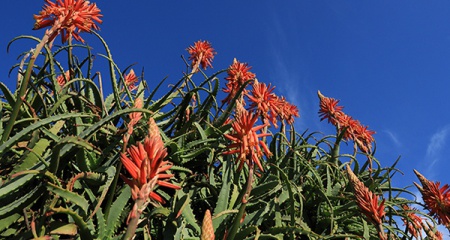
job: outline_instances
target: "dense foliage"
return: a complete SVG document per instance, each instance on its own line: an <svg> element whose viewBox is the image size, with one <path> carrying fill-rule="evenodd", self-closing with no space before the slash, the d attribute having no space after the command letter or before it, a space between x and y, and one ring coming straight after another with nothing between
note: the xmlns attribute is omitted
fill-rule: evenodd
<svg viewBox="0 0 450 240"><path fill-rule="evenodd" d="M155 89L149 89L142 72L139 77L131 67L121 68L115 62L106 41L96 32L102 16L97 5L84 0L47 0L43 10L36 16L35 30L48 27L42 40L32 36L20 36L10 41L33 41L37 44L34 50L21 54L19 63L12 68L17 72L17 88L12 90L1 81L0 121L0 238L35 239L130 239L317 239L443 239L436 229L437 223L450 226L450 195L447 185L431 182L416 171L421 184L415 184L423 194L424 205L406 188L392 186L392 178L398 171L394 166L382 166L374 155L374 132L344 112L337 100L318 93L318 116L336 127L336 132L329 135L317 132L297 131L293 125L300 111L284 97L276 94L273 86L258 80L248 64L234 59L229 67L212 74L207 74L216 54L209 41L199 41L187 48L186 73L167 90L163 79ZM94 35L105 48L97 54L83 42L83 31ZM109 68L94 73L95 56L108 60ZM60 34L63 43L60 47L53 43ZM414 206L424 206L428 213L417 210ZM112 87L111 93L104 89L109 83Z"/></svg>

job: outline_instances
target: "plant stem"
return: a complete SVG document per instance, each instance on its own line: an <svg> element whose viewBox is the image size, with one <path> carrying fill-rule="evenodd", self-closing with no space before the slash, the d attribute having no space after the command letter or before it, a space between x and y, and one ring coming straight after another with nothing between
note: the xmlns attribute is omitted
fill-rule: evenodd
<svg viewBox="0 0 450 240"><path fill-rule="evenodd" d="M2 138L0 143L4 143L8 139L10 135L21 108L22 104L23 104L30 79L34 64L41 51L45 44L49 41L49 37L56 31L60 28L60 24L56 23L44 36L42 39L37 45L32 56L30 57L24 77L21 83L20 89L9 120L7 124L3 133Z"/></svg>
<svg viewBox="0 0 450 240"><path fill-rule="evenodd" d="M123 238L125 240L132 239L135 235L136 230L138 225L142 209L144 208L145 204L145 199L139 198L137 200L136 198L135 207L137 208L130 211L134 211L133 217L131 217L130 221L129 221L126 233Z"/></svg>
<svg viewBox="0 0 450 240"><path fill-rule="evenodd" d="M118 167L117 165L116 173L114 177L114 179L109 189L108 197L105 208L105 213L106 219L108 218L110 210L114 196L120 174L122 166L122 163L119 159Z"/></svg>
<svg viewBox="0 0 450 240"><path fill-rule="evenodd" d="M249 167L249 171L246 186L243 190L245 192L242 197L242 202L238 213L235 217L231 228L228 234L227 239L234 239L237 232L240 226L242 217L244 216L245 211L248 200L247 200L250 195L253 179L253 173L254 165L253 161L250 160Z"/></svg>

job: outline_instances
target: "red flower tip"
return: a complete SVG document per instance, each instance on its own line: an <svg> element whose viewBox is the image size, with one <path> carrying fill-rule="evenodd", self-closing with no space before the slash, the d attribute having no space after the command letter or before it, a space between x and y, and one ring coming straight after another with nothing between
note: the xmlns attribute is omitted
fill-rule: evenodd
<svg viewBox="0 0 450 240"><path fill-rule="evenodd" d="M344 115L342 111L343 110L343 106L338 106L339 100L334 99L332 98L326 97L319 91L318 90L318 94L320 101L320 105L319 116L321 117L320 121L327 119L328 122L334 125L337 125L339 121L339 117L343 115Z"/></svg>
<svg viewBox="0 0 450 240"><path fill-rule="evenodd" d="M256 79L253 85L253 88L250 93L245 93L249 99L251 103L249 109L255 112L266 120L267 120L271 123L277 128L277 117L280 110L280 103L278 98L273 92L274 88L269 83L268 87L265 83L259 83Z"/></svg>
<svg viewBox="0 0 450 240"><path fill-rule="evenodd" d="M281 120L286 120L288 124L293 124L294 121L294 117L300 117L298 108L294 105L290 103L283 97L282 97L280 98L279 99L279 104L278 102L279 107L278 111L278 118Z"/></svg>

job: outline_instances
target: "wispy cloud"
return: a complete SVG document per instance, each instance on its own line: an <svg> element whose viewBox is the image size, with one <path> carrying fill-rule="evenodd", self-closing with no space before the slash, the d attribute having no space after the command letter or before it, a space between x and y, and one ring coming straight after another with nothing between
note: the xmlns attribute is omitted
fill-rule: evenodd
<svg viewBox="0 0 450 240"><path fill-rule="evenodd" d="M389 130L383 130L384 134L385 132L394 144L397 147L401 147L402 145L402 144L397 135L397 134Z"/></svg>
<svg viewBox="0 0 450 240"><path fill-rule="evenodd" d="M450 132L450 126L449 124L432 135L428 144L426 152L426 158L428 166L427 165L426 174L431 177L437 171L433 171L433 166L441 160L444 148L447 142L447 138Z"/></svg>
<svg viewBox="0 0 450 240"><path fill-rule="evenodd" d="M316 99L311 93L306 84L307 74L298 67L302 65L299 59L294 53L291 46L296 42L296 36L295 27L297 23L285 15L281 16L274 12L271 17L270 28L271 30L267 36L268 43L272 61L271 63L273 67L270 68L270 78L276 87L276 94L284 96L291 103L297 106L301 117L295 120L295 127L298 129L305 129L310 128L317 114L316 105L314 105L315 101L310 101Z"/></svg>

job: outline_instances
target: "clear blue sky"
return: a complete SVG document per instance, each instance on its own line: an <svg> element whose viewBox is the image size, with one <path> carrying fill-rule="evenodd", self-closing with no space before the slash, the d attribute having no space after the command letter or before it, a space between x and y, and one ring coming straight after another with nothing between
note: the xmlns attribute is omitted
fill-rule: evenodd
<svg viewBox="0 0 450 240"><path fill-rule="evenodd" d="M406 175L395 178L396 186L408 186L417 181L411 169L417 169L432 180L450 184L450 158L445 149L450 149L450 54L450 1L298 1L288 0L280 2L270 1L165 1L95 1L104 15L100 33L106 39L118 64L123 68L137 62L135 69L139 71L144 67L147 81L156 83L167 75L172 83L180 77L185 68L179 55L187 55L185 48L200 39L210 41L218 53L213 62L214 69L207 72L223 69L230 65L234 57L251 65L259 80L276 85L276 92L285 96L300 109L301 118L296 120L297 130L302 131L306 128L331 133L333 129L325 122L319 122L317 90L330 97L340 99L345 112L376 131L377 151L376 157L387 167L399 156L403 156L398 166ZM44 0L3 1L0 29L0 80L15 85L15 79L7 76L8 71L19 53L34 46L29 42L13 45L10 53L6 55L6 43L14 37L23 34L31 34L41 38L44 31L31 31L34 21L32 16L40 10ZM103 52L97 40L84 34L83 38L98 52Z"/></svg>

